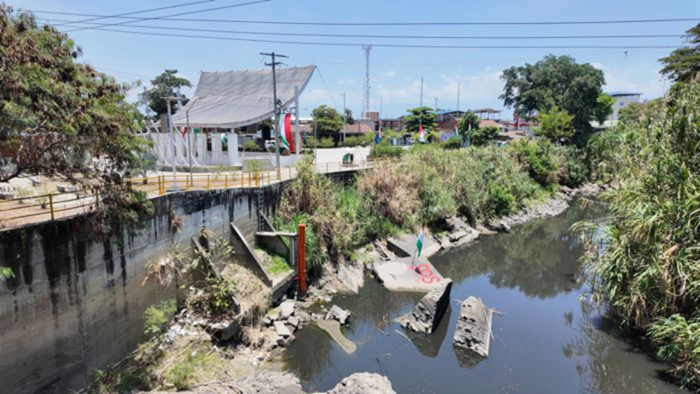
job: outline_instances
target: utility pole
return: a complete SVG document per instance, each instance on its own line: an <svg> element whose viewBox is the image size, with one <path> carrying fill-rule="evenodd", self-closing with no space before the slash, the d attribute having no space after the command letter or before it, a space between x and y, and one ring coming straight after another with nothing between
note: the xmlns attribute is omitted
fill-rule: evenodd
<svg viewBox="0 0 700 394"><path fill-rule="evenodd" d="M182 98L178 97L169 96L162 98L167 101L168 121L168 131L171 135L171 138L173 150L172 166L173 182L173 187L171 191L175 192L179 191L177 184L176 168L177 152L175 134L174 136L172 118L171 101L178 101Z"/></svg>
<svg viewBox="0 0 700 394"><path fill-rule="evenodd" d="M273 100L274 116L276 123L279 123L280 115L278 105L277 93L276 84L276 66L284 64L280 62L276 62L276 57L284 58L288 58L288 56L277 54L274 52L269 53L260 53L261 55L266 56L271 56L272 62L270 63L265 63L266 66L272 66L273 86ZM281 178L281 174L279 136L279 124L275 124L275 144L276 158L277 178L280 179Z"/></svg>
<svg viewBox="0 0 700 394"><path fill-rule="evenodd" d="M363 45L363 49L365 54L365 74L364 85L363 108L364 114L360 117L368 117L367 112L369 112L370 102L370 91L371 87L370 76L370 53L373 45Z"/></svg>
<svg viewBox="0 0 700 394"><path fill-rule="evenodd" d="M345 128L346 123L347 125L347 119L346 100L346 93L344 92L342 93L343 99L343 131L342 129L343 135L343 145L344 145L346 137Z"/></svg>
<svg viewBox="0 0 700 394"><path fill-rule="evenodd" d="M192 159L192 149L193 147L191 141L191 135L193 131L190 126L189 119L189 112L192 107L191 105L186 112L187 134L188 153L189 161L190 184L191 185L193 184L193 180ZM192 101L192 106L197 98L196 96Z"/></svg>
<svg viewBox="0 0 700 394"><path fill-rule="evenodd" d="M458 81L457 94L457 114L459 117L460 101L460 88L461 83L459 82Z"/></svg>

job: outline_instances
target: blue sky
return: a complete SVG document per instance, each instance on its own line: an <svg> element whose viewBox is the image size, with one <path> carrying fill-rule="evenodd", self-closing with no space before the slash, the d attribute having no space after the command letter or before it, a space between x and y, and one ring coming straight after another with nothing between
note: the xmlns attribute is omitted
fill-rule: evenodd
<svg viewBox="0 0 700 394"><path fill-rule="evenodd" d="M424 104L433 106L437 97L439 107L454 109L457 104L457 84L461 84L460 109L487 107L503 109L502 101L498 99L503 85L499 78L501 71L509 66L535 62L550 53L571 55L580 62L590 63L606 72L607 91L630 90L641 92L647 100L662 95L669 85L658 73L661 67L657 59L669 53L672 49L626 49L587 49L442 49L374 48L371 53L371 109L379 110L381 100L383 116L394 117L419 104L420 78L424 77ZM290 56L284 61L290 66L314 64L320 67L302 97L302 115L308 114L316 105L328 104L342 110L343 102L342 93L346 93L347 105L356 114L361 111L364 70L364 54L360 47L336 47L227 41L135 35L84 29L69 34L84 50L83 60L125 82L148 81L167 68L173 68L196 84L200 71L217 71L265 67L259 52L275 51ZM657 0L577 0L403 1L273 0L265 3L190 15L182 18L343 22L505 22L682 18L700 18L700 0L676 0L664 2ZM612 25L517 26L282 26L197 22L147 21L143 25L264 32L408 35L455 35L504 36L638 34L682 34L697 22ZM186 32L184 34L309 41L343 42L365 44L394 43L410 44L511 46L519 45L680 45L681 38L541 40L413 40L361 38L274 37ZM151 0L147 2L132 0L9 0L10 5L22 9L108 15L191 2L194 0ZM143 18L241 3L245 0L216 0L209 3L136 15ZM38 13L38 17L65 20L80 20L86 17ZM122 20L101 20L100 23L115 23ZM509 117L512 111L506 110L503 117Z"/></svg>

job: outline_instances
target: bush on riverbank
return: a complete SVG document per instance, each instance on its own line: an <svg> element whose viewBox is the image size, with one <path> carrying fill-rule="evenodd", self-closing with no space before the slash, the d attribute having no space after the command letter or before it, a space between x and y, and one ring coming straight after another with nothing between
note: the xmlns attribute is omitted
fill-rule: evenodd
<svg viewBox="0 0 700 394"><path fill-rule="evenodd" d="M612 314L620 319L622 325L647 333L658 350L658 357L674 364L673 373L680 377L684 385L697 387L700 383L700 266L700 165L697 152L700 144L700 85L674 85L669 97L660 105L635 121L626 122L594 139L590 144L592 160L598 179L612 179L618 186L603 195L609 205L611 221L602 227L603 242L593 242L602 233L598 225L580 225L583 232L589 235L587 268L591 275L591 288L593 299L607 303Z"/></svg>

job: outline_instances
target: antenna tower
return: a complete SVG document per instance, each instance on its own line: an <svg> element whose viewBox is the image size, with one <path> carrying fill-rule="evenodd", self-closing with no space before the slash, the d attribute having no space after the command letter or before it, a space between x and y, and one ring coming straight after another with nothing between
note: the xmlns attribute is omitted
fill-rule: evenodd
<svg viewBox="0 0 700 394"><path fill-rule="evenodd" d="M369 45L363 45L363 49L365 56L366 65L365 74L364 84L363 107L363 116L366 118L370 108L370 91L371 87L370 82L370 73L369 69L370 63L370 52L373 46Z"/></svg>

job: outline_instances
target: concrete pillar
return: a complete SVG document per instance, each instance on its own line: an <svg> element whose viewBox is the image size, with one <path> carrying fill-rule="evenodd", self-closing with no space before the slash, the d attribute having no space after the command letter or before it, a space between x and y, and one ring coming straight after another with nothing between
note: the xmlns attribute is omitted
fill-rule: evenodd
<svg viewBox="0 0 700 394"><path fill-rule="evenodd" d="M228 148L228 165L233 166L239 163L238 154L238 137L235 132L231 132L227 134Z"/></svg>

